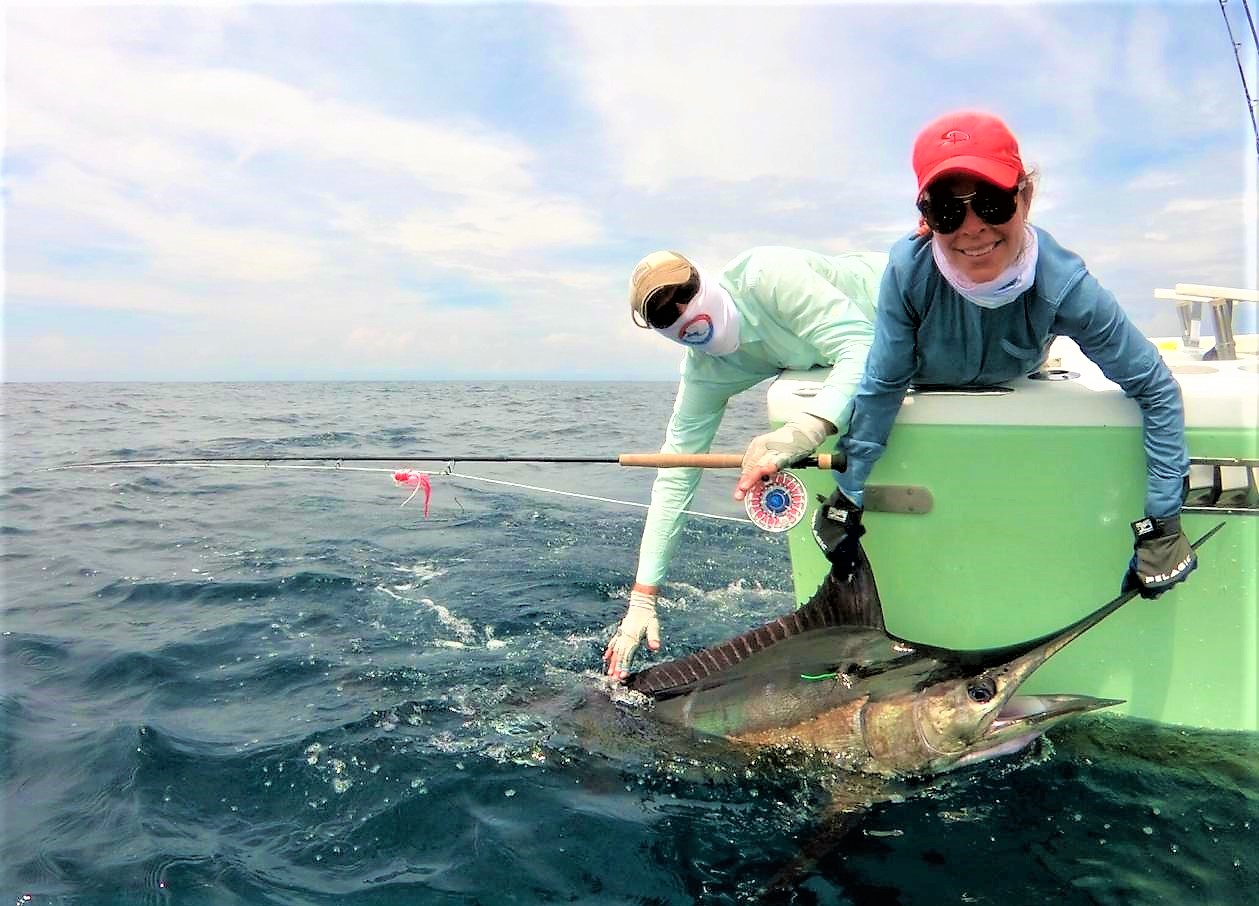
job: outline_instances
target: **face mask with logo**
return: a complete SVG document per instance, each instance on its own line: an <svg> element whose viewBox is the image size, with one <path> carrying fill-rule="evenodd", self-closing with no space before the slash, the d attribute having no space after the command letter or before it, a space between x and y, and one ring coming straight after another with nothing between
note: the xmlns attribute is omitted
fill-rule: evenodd
<svg viewBox="0 0 1259 906"><path fill-rule="evenodd" d="M716 356L728 355L738 350L740 317L728 292L718 284L709 280L702 270L696 268L700 277L700 289L686 306L678 320L666 328L653 328L661 335L686 347Z"/></svg>
<svg viewBox="0 0 1259 906"><path fill-rule="evenodd" d="M932 250L934 261L944 277L957 292L972 303L988 309L996 309L1012 302L1028 289L1034 281L1038 254L1038 243L1036 234L1030 225L1025 224L1023 246L1015 260L996 279L977 283L966 278L949 262L940 245L940 236L936 235L932 237Z"/></svg>

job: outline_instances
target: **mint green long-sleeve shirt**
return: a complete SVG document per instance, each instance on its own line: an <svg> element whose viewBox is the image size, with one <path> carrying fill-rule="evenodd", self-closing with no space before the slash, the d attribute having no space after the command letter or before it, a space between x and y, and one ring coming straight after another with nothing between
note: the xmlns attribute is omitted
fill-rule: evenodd
<svg viewBox="0 0 1259 906"><path fill-rule="evenodd" d="M740 314L738 350L726 356L715 356L689 349L681 364L681 379L661 453L708 453L730 398L785 369L833 366L829 378L804 411L834 424L841 435L846 431L855 393L862 376L873 333L876 302L887 254L868 252L827 255L785 247L758 247L739 255L724 268L719 279ZM642 537L636 582L658 586L664 578L702 470L671 468L658 470Z"/></svg>

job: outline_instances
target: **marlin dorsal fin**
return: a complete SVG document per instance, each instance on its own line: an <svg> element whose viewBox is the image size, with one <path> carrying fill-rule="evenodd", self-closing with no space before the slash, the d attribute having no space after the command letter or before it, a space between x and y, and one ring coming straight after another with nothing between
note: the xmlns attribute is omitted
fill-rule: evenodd
<svg viewBox="0 0 1259 906"><path fill-rule="evenodd" d="M886 631L880 599L871 566L863 550L858 546L852 573L845 576L832 567L813 596L796 611L796 615L808 614L809 621L817 621L818 626L853 626Z"/></svg>
<svg viewBox="0 0 1259 906"><path fill-rule="evenodd" d="M680 659L650 667L627 678L626 685L632 690L654 696L691 686L733 667L749 657L787 639L818 629L837 627L871 628L885 631L882 609L870 564L863 551L859 548L853 573L845 575L832 568L810 600L794 612L786 614L733 638Z"/></svg>

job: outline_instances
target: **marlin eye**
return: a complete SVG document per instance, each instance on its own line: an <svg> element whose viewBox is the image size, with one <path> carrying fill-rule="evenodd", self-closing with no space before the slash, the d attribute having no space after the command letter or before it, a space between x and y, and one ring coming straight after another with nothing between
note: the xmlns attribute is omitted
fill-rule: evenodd
<svg viewBox="0 0 1259 906"><path fill-rule="evenodd" d="M991 678L985 677L974 682L968 686L967 691L969 698L976 703L985 703L991 700L996 694L996 688L995 684Z"/></svg>

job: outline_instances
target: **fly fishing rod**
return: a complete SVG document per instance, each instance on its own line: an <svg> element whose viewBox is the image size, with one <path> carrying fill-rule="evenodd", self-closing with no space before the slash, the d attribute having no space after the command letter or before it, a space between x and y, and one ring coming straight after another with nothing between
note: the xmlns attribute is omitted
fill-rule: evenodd
<svg viewBox="0 0 1259 906"><path fill-rule="evenodd" d="M370 456L343 454L170 457L100 460L51 466L43 471L121 468L264 469L322 471L390 472L395 484L412 490L404 505L421 492L424 496L424 514L427 518L432 485L428 476L446 476L586 499L646 508L644 504L454 472L455 463L613 464L625 467L668 468L742 469L742 454L623 453L616 456L551 456L402 454L391 456ZM801 480L786 470L765 477L743 500L750 522L769 532L785 532L801 520L807 508L807 492ZM791 467L845 471L846 459L842 453L818 453L795 464ZM445 464L441 471L347 465L351 463L398 463L435 462ZM724 520L745 521L734 517L686 510L686 514Z"/></svg>
<svg viewBox="0 0 1259 906"><path fill-rule="evenodd" d="M577 456L455 455L403 454L389 456L368 456L333 454L305 456L288 455L219 456L118 459L72 463L51 467L47 471L81 468L134 467L242 463L387 463L410 462L473 463L584 464L614 464L626 467L730 469L742 468L742 454L725 454L623 453L613 457ZM847 461L842 453L820 453L800 461L791 468L812 468L843 471Z"/></svg>

